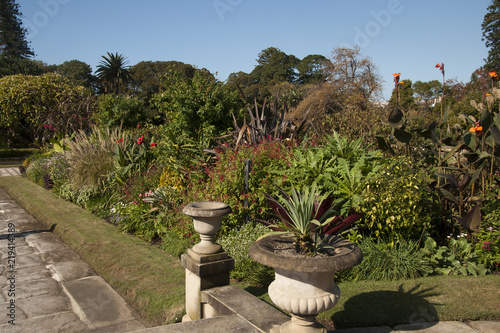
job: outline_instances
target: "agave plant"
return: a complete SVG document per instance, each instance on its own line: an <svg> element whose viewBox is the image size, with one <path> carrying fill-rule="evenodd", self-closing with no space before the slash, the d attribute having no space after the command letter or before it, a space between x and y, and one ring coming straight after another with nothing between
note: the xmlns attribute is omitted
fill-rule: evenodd
<svg viewBox="0 0 500 333"><path fill-rule="evenodd" d="M294 239L294 246L297 253L314 255L323 248L321 235L336 235L361 218L362 214L353 214L344 219L339 215L332 205L334 198L331 196L324 197L319 197L316 191L316 183L310 187L304 186L300 192L292 186L292 191L291 196L282 189L278 187L280 194L275 198L267 194L265 194L274 213L279 217L279 221L275 224L264 221L259 221L275 231L280 233L291 234Z"/></svg>

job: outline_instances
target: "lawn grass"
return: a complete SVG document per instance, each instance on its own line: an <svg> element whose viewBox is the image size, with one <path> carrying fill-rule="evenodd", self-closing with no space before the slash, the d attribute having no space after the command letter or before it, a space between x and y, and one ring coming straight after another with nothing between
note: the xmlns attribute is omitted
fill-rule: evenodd
<svg viewBox="0 0 500 333"><path fill-rule="evenodd" d="M114 287L127 302L135 309L153 326L169 323L180 320L184 310L184 270L180 264L180 260L169 255L157 247L149 244L133 236L118 232L114 226L79 207L60 198L22 177L0 177L0 185L11 197L48 228L55 224L54 233L93 267L95 271Z"/></svg>
<svg viewBox="0 0 500 333"><path fill-rule="evenodd" d="M438 276L398 281L363 281L339 283L341 296L337 304L331 309L320 314L317 319L329 328L369 327L378 326L394 326L412 322L490 320L500 320L500 275L488 275L486 276ZM240 284L241 287L268 303L273 305L267 293L267 288L258 287Z"/></svg>

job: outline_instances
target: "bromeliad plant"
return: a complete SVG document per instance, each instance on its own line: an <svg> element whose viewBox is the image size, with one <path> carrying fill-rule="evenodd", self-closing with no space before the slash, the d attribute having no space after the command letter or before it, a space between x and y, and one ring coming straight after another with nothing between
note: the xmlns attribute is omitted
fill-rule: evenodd
<svg viewBox="0 0 500 333"><path fill-rule="evenodd" d="M297 253L314 256L323 249L326 248L322 241L321 235L337 235L364 215L356 213L344 219L340 216L332 205L334 199L332 196L322 197L318 196L315 183L310 187L304 186L300 192L292 186L292 191L291 196L282 189L278 187L280 194L275 198L267 194L265 194L274 213L279 217L279 221L273 224L266 221L259 221L278 233L287 234L294 238L294 246Z"/></svg>

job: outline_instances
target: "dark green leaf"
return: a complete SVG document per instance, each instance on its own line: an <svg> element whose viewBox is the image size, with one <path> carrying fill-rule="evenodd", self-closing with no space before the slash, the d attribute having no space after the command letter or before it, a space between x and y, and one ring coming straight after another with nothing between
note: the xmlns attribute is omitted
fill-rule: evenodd
<svg viewBox="0 0 500 333"><path fill-rule="evenodd" d="M451 103L450 105L449 103L446 107L443 117L442 121L445 123L448 121L448 117L450 110Z"/></svg>
<svg viewBox="0 0 500 333"><path fill-rule="evenodd" d="M459 204L459 200L450 192L447 190L443 188L439 188L440 191L443 196L447 199L457 204Z"/></svg>
<svg viewBox="0 0 500 333"><path fill-rule="evenodd" d="M448 146L455 146L456 144L455 140L453 138L449 137L445 137L444 139L443 137L443 143Z"/></svg>
<svg viewBox="0 0 500 333"><path fill-rule="evenodd" d="M464 135L464 141L467 146L468 147L473 151L477 150L476 149L476 136L471 133L468 133Z"/></svg>
<svg viewBox="0 0 500 333"><path fill-rule="evenodd" d="M398 141L408 144L409 144L412 138L412 135L409 133L403 130L401 130L397 128L395 128L394 131L394 135Z"/></svg>
<svg viewBox="0 0 500 333"><path fill-rule="evenodd" d="M487 132L492 123L492 114L486 109L485 109L482 114L479 122L483 129L483 132Z"/></svg>
<svg viewBox="0 0 500 333"><path fill-rule="evenodd" d="M438 176L446 179L449 180L449 181L454 187L458 189L459 187L459 183L457 179L452 175L448 174L436 173Z"/></svg>
<svg viewBox="0 0 500 333"><path fill-rule="evenodd" d="M379 149L380 149L383 151L388 151L393 155L395 155L395 152L391 146L386 142L385 138L380 136L376 136L376 138L378 145Z"/></svg>
<svg viewBox="0 0 500 333"><path fill-rule="evenodd" d="M399 123L404 115L404 114L401 109L397 108L399 107L394 107L391 112L388 119L390 123L395 124Z"/></svg>
<svg viewBox="0 0 500 333"><path fill-rule="evenodd" d="M471 209L471 210L465 217L462 223L463 226L472 231L478 231L481 221L481 213L480 209L478 205Z"/></svg>
<svg viewBox="0 0 500 333"><path fill-rule="evenodd" d="M496 144L500 144L500 130L499 130L497 125L494 125L490 127L490 131L491 135L496 143Z"/></svg>

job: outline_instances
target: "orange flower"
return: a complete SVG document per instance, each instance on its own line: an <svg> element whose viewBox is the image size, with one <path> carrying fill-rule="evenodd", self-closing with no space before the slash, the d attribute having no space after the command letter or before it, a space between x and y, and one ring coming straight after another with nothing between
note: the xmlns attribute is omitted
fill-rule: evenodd
<svg viewBox="0 0 500 333"><path fill-rule="evenodd" d="M404 84L404 81L401 81L397 84Z"/></svg>
<svg viewBox="0 0 500 333"><path fill-rule="evenodd" d="M493 72L489 72L490 77L493 78L497 79L499 78L496 71L491 71Z"/></svg>
<svg viewBox="0 0 500 333"><path fill-rule="evenodd" d="M397 85L399 82L399 78L400 80L401 73L393 73L394 79L395 84Z"/></svg>
<svg viewBox="0 0 500 333"><path fill-rule="evenodd" d="M439 68L439 70L441 70L444 76L444 63L439 64L439 63L435 65L435 68Z"/></svg>
<svg viewBox="0 0 500 333"><path fill-rule="evenodd" d="M471 128L470 127L469 132L477 134L475 135L477 136L481 136L483 134L482 130L483 130L482 126L479 126L479 122L476 122L476 127Z"/></svg>

